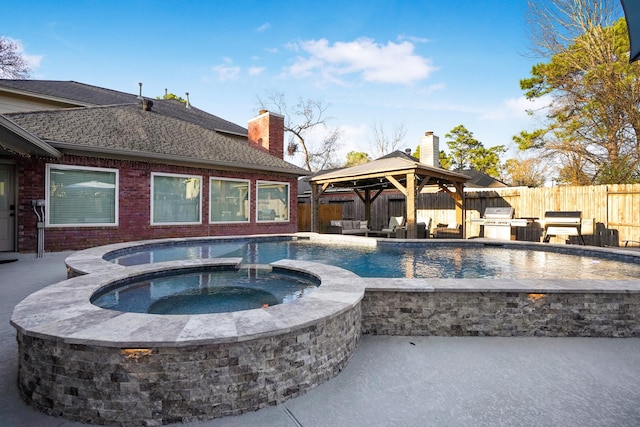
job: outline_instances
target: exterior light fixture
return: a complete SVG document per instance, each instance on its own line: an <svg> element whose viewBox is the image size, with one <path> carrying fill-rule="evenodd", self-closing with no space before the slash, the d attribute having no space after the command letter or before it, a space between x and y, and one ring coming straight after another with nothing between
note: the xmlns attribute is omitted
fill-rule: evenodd
<svg viewBox="0 0 640 427"><path fill-rule="evenodd" d="M120 353L128 359L139 360L152 354L152 350L148 348L140 348L136 349L122 349Z"/></svg>

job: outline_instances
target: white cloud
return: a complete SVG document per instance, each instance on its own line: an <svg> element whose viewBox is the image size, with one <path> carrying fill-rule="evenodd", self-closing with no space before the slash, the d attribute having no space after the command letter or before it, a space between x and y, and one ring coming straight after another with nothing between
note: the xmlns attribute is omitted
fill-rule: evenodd
<svg viewBox="0 0 640 427"><path fill-rule="evenodd" d="M236 80L241 72L240 67L233 65L233 61L226 57L223 64L217 65L211 68L216 74L219 81L227 81Z"/></svg>
<svg viewBox="0 0 640 427"><path fill-rule="evenodd" d="M397 37L398 41L402 41L407 40L414 43L426 43L430 41L429 39L415 36L411 36L403 34L402 34Z"/></svg>
<svg viewBox="0 0 640 427"><path fill-rule="evenodd" d="M41 60L43 59L43 55L35 55L23 54L23 56L26 60L29 66L29 67L32 71L35 70L40 67Z"/></svg>
<svg viewBox="0 0 640 427"><path fill-rule="evenodd" d="M250 67L248 70L249 74L252 75L258 75L265 71L265 67Z"/></svg>
<svg viewBox="0 0 640 427"><path fill-rule="evenodd" d="M289 75L300 78L309 77L320 77L324 80L335 83L347 83L342 79L355 74L361 79L368 82L400 84L410 84L427 78L437 68L432 65L430 60L420 56L414 52L414 45L407 41L399 43L389 42L385 45L381 45L368 38L360 38L351 42L337 42L332 45L326 39L302 41L288 46L292 50L305 52L307 56L299 56L291 67L286 70Z"/></svg>
<svg viewBox="0 0 640 427"><path fill-rule="evenodd" d="M419 90L418 93L421 95L427 96L430 95L435 92L445 90L447 87L446 83L440 83L430 85L424 88Z"/></svg>
<svg viewBox="0 0 640 427"><path fill-rule="evenodd" d="M265 23L263 24L257 28L256 29L257 32L263 32L267 30L271 27L271 24L269 23Z"/></svg>
<svg viewBox="0 0 640 427"><path fill-rule="evenodd" d="M367 152L369 147L366 144L370 130L370 126L363 123L357 126L349 125L343 125L339 127L341 131L339 156L340 160L345 160L347 153L351 151L362 152Z"/></svg>
<svg viewBox="0 0 640 427"><path fill-rule="evenodd" d="M482 115L482 118L490 120L504 120L514 118L520 119L529 117L528 111L544 111L551 101L551 100L547 95L534 100L530 100L523 96L516 98L510 98L504 101L502 106L491 110L485 110Z"/></svg>

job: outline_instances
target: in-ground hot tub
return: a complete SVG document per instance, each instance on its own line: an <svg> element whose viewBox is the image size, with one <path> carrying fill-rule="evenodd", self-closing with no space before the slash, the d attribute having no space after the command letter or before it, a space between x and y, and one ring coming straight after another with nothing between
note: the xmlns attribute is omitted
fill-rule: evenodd
<svg viewBox="0 0 640 427"><path fill-rule="evenodd" d="M337 374L346 364L357 346L361 325L361 302L365 285L357 275L339 268L310 262L284 260L271 264L273 268L315 276L320 282L318 289L291 303L235 312L191 315L166 315L124 312L100 308L89 302L96 292L136 277L171 271L180 272L228 267L239 264L241 259L217 259L177 261L132 267L106 273L93 273L57 283L32 294L15 307L10 323L16 328L19 347L19 386L23 399L33 406L49 414L97 424L154 425L207 419L240 413L279 403L303 393Z"/></svg>

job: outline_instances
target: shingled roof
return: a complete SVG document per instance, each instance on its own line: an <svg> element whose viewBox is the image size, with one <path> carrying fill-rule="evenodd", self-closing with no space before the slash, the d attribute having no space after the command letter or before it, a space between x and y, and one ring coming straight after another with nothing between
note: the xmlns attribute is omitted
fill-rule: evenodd
<svg viewBox="0 0 640 427"><path fill-rule="evenodd" d="M131 94L72 81L36 80L18 80L0 79L0 89L24 96L32 96L38 98L46 98L50 100L80 107L116 105L140 102L138 95ZM209 129L232 134L247 136L247 129L243 127L192 106L188 107L176 100L154 100L154 109L185 121L199 125Z"/></svg>
<svg viewBox="0 0 640 427"><path fill-rule="evenodd" d="M268 171L299 175L305 175L307 171L258 149L251 147L247 141L231 137L208 128L177 118L165 108L156 109L155 100L152 111L143 111L139 101L131 104L67 109L5 114L6 118L57 149L64 151L85 152L95 155L120 156L153 160L189 162L194 164Z"/></svg>

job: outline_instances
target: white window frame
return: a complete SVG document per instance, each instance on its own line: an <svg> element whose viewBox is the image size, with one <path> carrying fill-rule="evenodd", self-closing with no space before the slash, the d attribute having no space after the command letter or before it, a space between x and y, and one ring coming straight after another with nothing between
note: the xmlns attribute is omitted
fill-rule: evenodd
<svg viewBox="0 0 640 427"><path fill-rule="evenodd" d="M219 177L210 176L209 183L209 224L242 224L249 223L251 219L250 209L251 195L251 180L247 179ZM211 192L213 187L213 181L243 182L247 184L247 200L248 204L247 211L247 220L239 221L221 221L212 219L212 207L213 203L212 196Z"/></svg>
<svg viewBox="0 0 640 427"><path fill-rule="evenodd" d="M55 164L47 163L45 177L45 227L50 228L105 227L119 227L119 169L71 165ZM111 173L115 173L114 216L114 222L106 223L67 223L63 224L51 223L51 199L50 195L51 183L51 174L53 170L75 170L94 171Z"/></svg>
<svg viewBox="0 0 640 427"><path fill-rule="evenodd" d="M255 208L256 222L261 223L285 223L291 221L291 184L288 182L273 181L261 180L257 180L256 183L256 201ZM261 219L259 214L260 210L259 188L261 184L274 184L283 185L287 187L287 204L288 202L287 211L287 219Z"/></svg>
<svg viewBox="0 0 640 427"><path fill-rule="evenodd" d="M153 172L151 173L150 192L150 225L155 226L165 226L188 225L202 225L202 219L203 187L203 179L201 175L179 174L173 173ZM198 209L198 220L191 222L154 222L154 185L155 177L189 178L194 178L200 180L200 189Z"/></svg>

